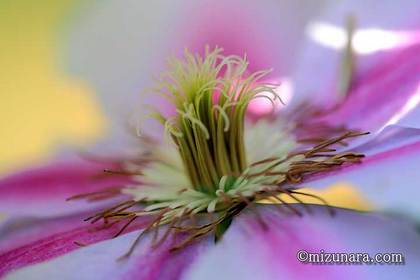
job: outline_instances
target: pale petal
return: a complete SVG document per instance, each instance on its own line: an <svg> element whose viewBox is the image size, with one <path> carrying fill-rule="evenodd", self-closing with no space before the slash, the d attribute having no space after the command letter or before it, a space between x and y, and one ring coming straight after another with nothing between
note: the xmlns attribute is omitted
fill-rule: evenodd
<svg viewBox="0 0 420 280"><path fill-rule="evenodd" d="M349 183L360 190L361 193L375 206L382 210L395 211L411 215L417 219L420 217L420 206L415 198L420 194L419 181L420 183L420 175L418 171L418 166L420 166L420 130L412 128L405 128L394 126L386 129L365 143L350 149L350 150L360 152L366 155L361 164L357 164L342 168L313 177L302 184L302 186L311 187L325 187L337 183Z"/></svg>
<svg viewBox="0 0 420 280"><path fill-rule="evenodd" d="M312 214L306 214L302 218L281 213L272 206L265 206L259 208L268 229L264 230L251 214L243 215L237 219L220 244L198 258L192 267L186 279L304 279L312 278L333 279L391 279L395 277L409 278L419 273L420 253L419 237L413 225L374 214L360 213L344 210L336 210L336 216L330 216L324 207L311 206ZM297 260L297 252L303 250L313 253L319 253L321 249L326 252L349 253L369 253L372 257L377 253L398 252L404 254L405 260L405 265L333 264L303 264ZM304 211L303 207L298 207L299 211Z"/></svg>

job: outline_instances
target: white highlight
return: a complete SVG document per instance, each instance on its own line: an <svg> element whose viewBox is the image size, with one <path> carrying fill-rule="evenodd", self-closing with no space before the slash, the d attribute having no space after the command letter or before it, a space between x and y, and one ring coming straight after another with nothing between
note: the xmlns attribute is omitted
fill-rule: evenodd
<svg viewBox="0 0 420 280"><path fill-rule="evenodd" d="M369 28L367 29L360 29L355 31L353 39L353 49L357 54L365 55L380 51L390 50L391 49L406 46L420 41L420 31L393 31L374 28ZM314 22L307 27L307 34L311 39L320 44L335 49L343 49L348 41L347 34L345 28L322 22Z"/></svg>
<svg viewBox="0 0 420 280"><path fill-rule="evenodd" d="M394 115L392 117L382 128L383 128L389 125L395 124L399 121L415 108L420 104L420 83L416 91L401 109Z"/></svg>

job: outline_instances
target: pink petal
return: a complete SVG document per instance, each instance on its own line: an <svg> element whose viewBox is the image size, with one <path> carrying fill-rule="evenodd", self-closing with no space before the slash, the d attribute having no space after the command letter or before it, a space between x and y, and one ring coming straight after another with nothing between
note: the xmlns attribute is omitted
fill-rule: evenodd
<svg viewBox="0 0 420 280"><path fill-rule="evenodd" d="M40 219L13 219L8 223L0 228L0 234L2 238L0 245L0 277L5 274L22 267L34 264L58 257L80 248L81 244L86 246L103 240L109 239L119 232L123 224L115 224L107 227L102 224L91 224L83 221L89 214L81 215L66 216L58 218ZM144 221L139 221L127 228L126 232L143 227Z"/></svg>
<svg viewBox="0 0 420 280"><path fill-rule="evenodd" d="M152 251L148 244L151 240L152 234L147 235L131 257L123 261L116 260L126 253L139 233L139 231L122 235L115 239L99 242L110 238L118 231L119 227L114 227L104 230L97 230L92 226L75 227L70 230L53 234L7 252L0 256L0 262L2 266L0 270L0 276L10 273L13 279L13 272L26 266L30 269L37 267L37 262L41 265L59 262L64 258L64 264L53 265L56 270L50 270L45 273L43 272L32 274L55 278L51 275L59 273L58 278L69 279L75 275L67 270L79 265L78 274L78 279L93 279L97 276L99 280L105 278L118 279L177 279L194 260L199 251L206 243L196 244L176 253L171 253L169 250L172 239ZM75 241L91 246L81 247L76 245ZM128 230L141 227L140 223ZM70 257L71 261L65 260Z"/></svg>
<svg viewBox="0 0 420 280"><path fill-rule="evenodd" d="M333 48L334 42L345 35L344 29L346 18L350 15L354 16L357 28L353 43L356 54L354 80L347 98L327 116L320 119L333 124L346 124L351 127L365 129L373 131L386 125L396 123L416 107L420 100L420 60L417 54L420 49L420 22L417 16L420 12L420 6L418 1L381 1L357 2L348 0L340 2L332 6L308 28L310 36L304 48L295 78L296 91L301 100L306 99L315 104L320 104L325 107L330 107L341 100L337 91L342 53Z"/></svg>
<svg viewBox="0 0 420 280"><path fill-rule="evenodd" d="M8 275L11 279L24 279L32 277L42 277L46 279L74 279L74 273L78 274L78 279L256 279L277 279L279 275L288 279L307 279L307 277L322 275L324 279L347 279L351 276L357 278L396 276L406 278L418 272L419 250L419 237L413 225L400 219L396 220L378 215L361 213L346 210L336 209L336 216L331 216L324 206L310 206L313 214L306 214L301 218L278 209L274 206L267 205L259 207L260 213L267 225L267 230L262 229L254 214L248 210L244 212L236 219L219 244L215 246L211 237L202 240L177 253L168 253L166 244L152 251L148 245L152 236L148 234L131 257L118 263L115 259L124 254L139 232L134 232L115 239L84 247L51 260L18 270ZM373 256L377 253L394 252L404 253L405 265L314 265L302 264L295 258L298 250L306 250L310 252L318 252L322 249L328 252L367 252ZM304 207L296 206L299 211L304 211Z"/></svg>
<svg viewBox="0 0 420 280"><path fill-rule="evenodd" d="M275 68L275 73L279 76L290 73L291 67L294 63L297 46L300 40L305 22L321 5L306 1L299 3L295 1L236 1L207 1L189 1L183 8L185 16L179 16L180 24L179 29L182 36L178 39L181 49L185 46L202 53L205 45L220 46L229 54L242 55L246 54L250 61L250 71Z"/></svg>
<svg viewBox="0 0 420 280"><path fill-rule="evenodd" d="M368 130L374 130L382 127L388 124L396 123L408 113L417 107L420 101L420 59L417 54L420 52L420 43L397 53L390 59L385 59L373 69L360 75L360 79L355 83L353 88L345 102L335 110L324 118L320 119L335 125L345 123L350 127ZM416 126L420 126L419 122Z"/></svg>
<svg viewBox="0 0 420 280"><path fill-rule="evenodd" d="M103 172L104 169L119 170L119 165L110 163L101 163L79 160L74 160L70 161L61 161L53 162L45 166L24 171L7 177L0 180L0 212L7 214L19 215L42 216L57 216L63 214L83 211L83 209L91 209L96 207L100 207L101 203L88 203L84 201L71 201L67 202L66 199L77 194L93 192L123 186L130 182L127 176L122 176L108 175Z"/></svg>
<svg viewBox="0 0 420 280"><path fill-rule="evenodd" d="M9 218L3 222L0 228L0 234L1 238L0 243L0 254L4 253L22 246L26 244L34 243L38 240L46 238L54 234L69 231L80 227L90 225L82 221L90 215L86 213L83 215L79 215L63 216L55 218Z"/></svg>

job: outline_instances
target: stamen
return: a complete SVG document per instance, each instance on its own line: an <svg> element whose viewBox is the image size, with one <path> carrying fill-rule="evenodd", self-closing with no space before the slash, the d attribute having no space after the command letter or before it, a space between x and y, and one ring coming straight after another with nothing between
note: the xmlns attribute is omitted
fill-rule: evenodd
<svg viewBox="0 0 420 280"><path fill-rule="evenodd" d="M74 244L80 247L86 247L87 245L79 241L73 241Z"/></svg>
<svg viewBox="0 0 420 280"><path fill-rule="evenodd" d="M183 219L184 215L183 213L181 217L177 217L172 220L168 226L166 231L165 231L163 235L158 241L153 243L152 247L155 248L159 247L162 244L166 241L170 234L174 229L174 228L176 225L178 223Z"/></svg>
<svg viewBox="0 0 420 280"><path fill-rule="evenodd" d="M115 238L122 234L126 228L138 218L138 216L134 214L130 220L129 218L129 220L115 235L111 238Z"/></svg>
<svg viewBox="0 0 420 280"><path fill-rule="evenodd" d="M335 210L328 204L326 200L321 197L320 196L308 193L296 191L294 190L290 190L291 193L298 194L300 195L312 197L319 200L320 201L326 206L327 206L327 209L332 217L333 216L335 215Z"/></svg>
<svg viewBox="0 0 420 280"><path fill-rule="evenodd" d="M258 223L259 223L263 230L267 230L268 228L267 224L264 221L257 207L249 200L244 196L240 195L239 194L239 198L245 203L247 207L251 207L250 208L255 215L257 219Z"/></svg>
<svg viewBox="0 0 420 280"><path fill-rule="evenodd" d="M151 114L165 127L165 136L174 144L163 151L156 143L142 134L144 152L137 158L118 165L117 170L104 169L104 174L122 176L133 176L134 185L114 188L72 196L67 200L84 199L91 201L112 198L122 195L131 195L132 199L120 202L85 219L93 224L103 220L103 228L121 223L119 230L115 233L114 239L124 233L141 216L150 217L144 230L138 235L129 249L119 260L129 257L146 234L151 233L151 247L156 248L165 242L172 234L171 252L187 246L196 240L213 233L216 241L221 239L235 217L246 208L253 213L261 226L265 231L268 227L256 204L261 198L274 201L278 209L301 217L305 212L312 213L310 205L302 200L301 196L311 197L321 202L333 216L334 210L322 197L296 190L292 185L299 183L308 176L331 170L340 166L360 162L365 155L351 151L337 152L335 145L346 146L348 139L368 134L355 131L347 131L342 127L333 127L324 123L312 123L305 138L299 140L289 133L294 125L284 125L284 130L275 132L273 137L265 136L272 132L273 124L267 123L268 131L262 125L250 130L263 129L258 135L265 135L262 140L252 138L257 145L248 145L257 151L253 154L245 146L245 115L249 102L256 98L267 98L273 103L280 98L274 90L275 86L258 81L270 71L259 71L246 76L248 61L238 56L223 56L219 48L212 50L206 48L204 57L185 52L184 61L172 58L169 62L171 70L161 76L160 86L156 91L174 105L177 115L165 118L159 111ZM292 119L298 126L305 121ZM142 187L136 188L136 182L142 182ZM162 234L160 226L167 226ZM265 147L258 151L258 144ZM299 137L300 130L294 133ZM299 151L298 142L302 145ZM312 115L318 114L312 110Z"/></svg>
<svg viewBox="0 0 420 280"><path fill-rule="evenodd" d="M200 191L212 192L216 190L216 185L225 174L240 174L247 166L243 136L245 111L249 102L261 92L270 93L274 96L270 100L278 98L273 86L256 82L269 72L265 70L256 72L247 77L243 77L248 64L245 58L241 58L237 56L221 56L222 49L217 48L211 52L207 47L204 59L198 55L193 55L186 50L185 55L185 62L175 59L170 60L171 71L165 74L162 79L162 92L171 97L172 102L176 109L177 116L170 121L159 115L159 119L165 123L165 129L179 139L173 139L179 150L193 188ZM218 101L214 101L214 95L218 93ZM186 139L181 139L181 134Z"/></svg>
<svg viewBox="0 0 420 280"><path fill-rule="evenodd" d="M155 219L144 229L134 241L127 253L123 255L117 259L118 261L123 260L127 258L133 253L135 248L138 244L143 236L151 230L152 228L157 227L159 226L159 222L162 218L163 214L170 210L168 209L164 208L166 209L161 210Z"/></svg>
<svg viewBox="0 0 420 280"><path fill-rule="evenodd" d="M115 188L110 188L99 191L89 193L85 193L72 196L66 199L66 201L82 199L91 199L104 197L107 198L113 197L121 194L121 191L122 187L113 187Z"/></svg>
<svg viewBox="0 0 420 280"><path fill-rule="evenodd" d="M278 191L290 197L296 201L305 208L305 209L308 213L312 213L312 211L310 207L309 207L307 203L305 203L297 197L289 190L281 189L281 187Z"/></svg>
<svg viewBox="0 0 420 280"><path fill-rule="evenodd" d="M292 206L287 202L282 199L278 196L278 193L272 193L272 195L267 197L269 198L277 200L282 205L283 205L293 212L295 214L300 217L304 216L303 215L301 212Z"/></svg>
<svg viewBox="0 0 420 280"><path fill-rule="evenodd" d="M123 171L118 171L106 169L102 171L105 173L115 175L131 176L135 176L142 175L142 173L131 172Z"/></svg>
<svg viewBox="0 0 420 280"><path fill-rule="evenodd" d="M109 223L109 218L126 218L131 217L136 214L133 212L123 212L123 211L128 209L140 202L136 201L129 200L124 202L123 202L104 211L98 213L85 219L85 221L87 221L91 220L91 224L93 224L97 222L102 219L103 219L105 224Z"/></svg>

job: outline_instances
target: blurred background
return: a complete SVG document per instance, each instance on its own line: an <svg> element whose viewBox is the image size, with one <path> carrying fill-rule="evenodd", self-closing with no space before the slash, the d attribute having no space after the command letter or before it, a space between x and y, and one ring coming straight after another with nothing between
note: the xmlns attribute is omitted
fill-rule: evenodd
<svg viewBox="0 0 420 280"><path fill-rule="evenodd" d="M71 145L78 146L92 143L102 136L106 128L103 113L99 105L95 93L87 82L66 73L63 64L63 55L60 51L63 41L62 37L78 9L82 8L89 1L61 0L23 1L4 0L0 2L0 133L0 176L5 173L50 158L64 145Z"/></svg>

